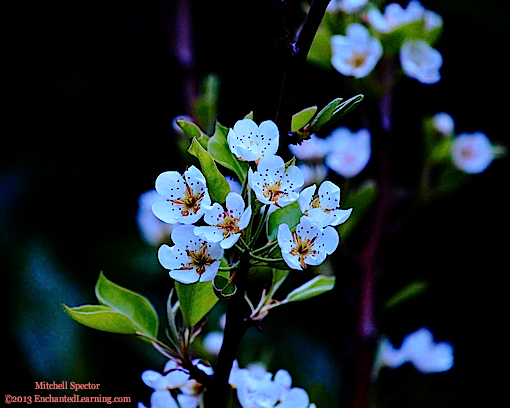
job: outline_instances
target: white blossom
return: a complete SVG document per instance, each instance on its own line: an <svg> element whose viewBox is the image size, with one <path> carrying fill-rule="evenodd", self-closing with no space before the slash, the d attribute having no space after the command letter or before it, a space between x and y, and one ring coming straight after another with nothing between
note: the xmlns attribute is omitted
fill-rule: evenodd
<svg viewBox="0 0 510 408"><path fill-rule="evenodd" d="M388 33L402 26L422 19L425 11L424 7L417 1L414 0L410 1L405 9L397 3L391 3L386 6L383 14L378 8L371 8L367 14L367 18L371 26L379 33Z"/></svg>
<svg viewBox="0 0 510 408"><path fill-rule="evenodd" d="M327 227L323 229L307 216L303 216L293 233L287 224L280 224L278 230L277 238L282 254L283 258L289 267L293 269L301 270L305 269L307 265L314 266L320 265L325 260L326 256L332 254L336 249L339 243L339 237L337 231L332 227Z"/></svg>
<svg viewBox="0 0 510 408"><path fill-rule="evenodd" d="M379 347L376 365L378 369L382 366L387 366L391 368L396 368L409 361L418 371L425 373L430 373L443 372L449 370L454 365L453 349L452 345L446 342L434 343L432 334L427 328L421 328L405 337L400 348L396 350L386 336L381 339Z"/></svg>
<svg viewBox="0 0 510 408"><path fill-rule="evenodd" d="M233 128L230 128L227 137L227 142L232 153L241 160L250 161L258 161L262 157L276 154L279 144L279 132L275 123L269 120L263 122L258 126L252 119L243 119L236 122Z"/></svg>
<svg viewBox="0 0 510 408"><path fill-rule="evenodd" d="M290 204L298 199L298 194L295 190L299 188L303 185L304 181L303 175L297 166L289 166L286 170L285 164L282 158L278 156L264 156L259 162L257 166L257 171L253 172L250 168L248 174L248 182L250 186L255 193L258 200L262 203L277 207L283 207Z"/></svg>
<svg viewBox="0 0 510 408"><path fill-rule="evenodd" d="M153 212L155 216L165 222L172 224L176 223L191 224L199 220L204 211L204 207L210 206L211 202L209 194L207 189L205 177L195 166L191 166L182 176L177 171L168 171L160 174L156 180L156 191L167 200L155 201L152 207Z"/></svg>
<svg viewBox="0 0 510 408"><path fill-rule="evenodd" d="M435 114L433 118L433 124L436 130L440 133L445 136L450 136L454 133L454 129L455 125L453 118L448 114L444 112L440 112Z"/></svg>
<svg viewBox="0 0 510 408"><path fill-rule="evenodd" d="M150 190L141 194L138 200L138 211L136 217L138 227L143 240L150 245L158 245L167 237L168 237L173 229L178 224L168 224L155 217L152 211L152 205L156 202L166 200L155 190Z"/></svg>
<svg viewBox="0 0 510 408"><path fill-rule="evenodd" d="M150 399L151 403L151 408L198 408L202 399L202 393L203 389L202 385L195 380L190 378L189 372L173 360L169 360L165 365L164 370L165 375L152 370L147 370L142 373L142 380L148 386L154 389ZM213 373L212 368L201 363L197 360L193 360L193 364L210 376ZM169 390L176 390L180 390L177 396L177 403ZM139 402L137 408L146 408L144 404Z"/></svg>
<svg viewBox="0 0 510 408"><path fill-rule="evenodd" d="M331 0L327 7L326 11L333 13L333 12L342 11L348 14L353 14L359 11L363 6L367 4L368 0Z"/></svg>
<svg viewBox="0 0 510 408"><path fill-rule="evenodd" d="M340 188L333 183L326 180L320 186L318 190L318 194L315 194L317 186L315 185L305 188L300 194L298 201L302 213L323 228L330 225L336 226L345 222L350 216L352 209L346 210L340 209Z"/></svg>
<svg viewBox="0 0 510 408"><path fill-rule="evenodd" d="M332 57L331 62L334 68L343 75L359 78L366 77L373 70L383 53L382 45L376 37L372 37L367 28L358 23L352 23L347 27L345 36L339 35L334 35L331 37Z"/></svg>
<svg viewBox="0 0 510 408"><path fill-rule="evenodd" d="M308 395L305 390L296 387L292 388L292 379L289 373L285 370L279 370L274 376L268 372L259 364L253 364L244 369L239 368L237 361L235 361L229 379L230 385L236 389L238 400L243 408L314 408L315 404L310 404Z"/></svg>
<svg viewBox="0 0 510 408"><path fill-rule="evenodd" d="M326 139L317 137L315 134L311 134L309 139L303 140L300 144L294 145L292 144L288 146L290 151L297 159L302 160L317 160L322 159L331 151L331 147Z"/></svg>
<svg viewBox="0 0 510 408"><path fill-rule="evenodd" d="M406 40L400 50L400 60L404 73L408 76L415 79L424 84L433 84L438 82L441 78L439 71L443 63L443 60L440 52L433 48L424 40Z"/></svg>
<svg viewBox="0 0 510 408"><path fill-rule="evenodd" d="M488 137L483 132L476 132L471 134L463 133L453 139L451 147L451 155L453 163L458 169L470 174L477 174L483 172L492 162L495 157L494 149Z"/></svg>
<svg viewBox="0 0 510 408"><path fill-rule="evenodd" d="M209 281L215 277L218 270L223 253L223 250L218 243L209 243L203 239L194 234L194 225L183 225L175 228L172 232L171 236L172 240L175 245L171 247L165 244L160 247L158 253L158 258L162 266L170 271L169 273L170 277L182 283L189 284L189 283Z"/></svg>
<svg viewBox="0 0 510 408"><path fill-rule="evenodd" d="M202 226L194 228L194 233L209 242L214 243L220 242L221 248L226 249L231 248L237 241L241 235L240 231L248 226L252 213L250 205L245 210L245 204L243 198L237 193L230 192L226 198L226 210L218 203L214 203L211 209L205 209L204 221L210 226Z"/></svg>
<svg viewBox="0 0 510 408"><path fill-rule="evenodd" d="M345 127L341 127L334 130L327 139L331 147L331 152L326 158L326 165L335 172L344 177L349 178L356 176L366 167L371 155L370 134L367 129L362 129L357 132L352 132Z"/></svg>

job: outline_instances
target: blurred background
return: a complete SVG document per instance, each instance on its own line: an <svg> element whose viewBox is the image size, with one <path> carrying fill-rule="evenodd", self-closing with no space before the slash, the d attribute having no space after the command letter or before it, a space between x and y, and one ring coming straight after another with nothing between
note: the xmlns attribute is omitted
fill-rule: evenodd
<svg viewBox="0 0 510 408"><path fill-rule="evenodd" d="M68 318L61 305L95 304L94 287L100 271L117 284L147 294L162 316L171 281L156 259L157 248L143 242L136 223L139 194L153 188L156 177L164 170L183 170L185 163L178 153L172 118L189 111L189 101L182 89L191 82L198 86L210 72L220 79L218 120L229 127L253 109L256 122L275 117L283 69L268 19L270 1L192 2L193 70L182 67L191 61L176 51L183 40L177 35L179 2L167 0L98 1L9 2L3 5L3 132L0 154L0 269L4 278L3 319L7 335L4 392L14 395L34 395L34 381L100 383L103 396L127 396L147 404L151 390L139 379L143 369L161 370L166 360L150 347L135 340L84 328ZM430 328L436 339L451 342L455 348L455 365L448 373L421 375L409 365L380 373L375 401L377 407L451 407L467 387L464 376L475 362L483 366L470 377L496 375L493 366L508 349L501 339L506 292L501 281L507 271L509 159L501 159L451 194L424 206L408 205L405 199L392 214L380 259L376 294L377 328L398 346L405 335L423 326ZM390 169L399 187L412 189L421 152L421 120L442 110L452 115L458 132L483 131L492 141L508 146L508 74L504 60L509 38L507 24L508 7L495 0L423 1L422 5L444 17L444 31L436 47L444 57L441 82L428 87L405 77L395 90L394 102L395 138ZM338 281L333 292L309 301L277 309L263 322L264 332L250 331L243 342L240 362L266 361L270 370L289 369L295 385L305 388L319 407L340 407L349 381L342 367L350 352L357 276L345 253L358 251L369 230L361 222L332 263ZM301 84L297 110L313 105L322 106L334 98L354 96L334 70L325 71L309 65ZM383 306L397 291L416 281L427 283L427 291L388 311ZM294 32L304 17L300 2L288 2L289 28ZM351 114L341 125L359 127L362 109ZM224 305L220 304L214 315L219 316ZM369 163L365 176L374 171Z"/></svg>

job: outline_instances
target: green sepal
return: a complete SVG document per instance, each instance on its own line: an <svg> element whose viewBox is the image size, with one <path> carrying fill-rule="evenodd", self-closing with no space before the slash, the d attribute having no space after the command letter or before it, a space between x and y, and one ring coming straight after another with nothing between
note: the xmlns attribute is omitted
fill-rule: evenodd
<svg viewBox="0 0 510 408"><path fill-rule="evenodd" d="M230 150L227 140L228 129L217 122L213 136L208 140L208 150L210 154L215 161L236 174L236 175L242 184L247 176L249 166L248 162L238 160Z"/></svg>
<svg viewBox="0 0 510 408"><path fill-rule="evenodd" d="M199 160L202 171L207 181L207 185L211 199L216 202L223 203L225 202L226 197L230 191L230 188L228 183L224 176L220 173L210 153L198 142L196 138L193 138L190 146L188 152Z"/></svg>
<svg viewBox="0 0 510 408"><path fill-rule="evenodd" d="M267 234L268 240L273 240L277 238L279 224L287 224L291 230L299 223L300 219L303 215L300 209L297 201L277 210L272 213L269 217L267 225Z"/></svg>
<svg viewBox="0 0 510 408"><path fill-rule="evenodd" d="M318 109L318 106L313 106L304 109L297 113L292 116L291 125L291 132L297 132L303 129L311 120L314 116Z"/></svg>
<svg viewBox="0 0 510 408"><path fill-rule="evenodd" d="M236 292L237 288L233 282L229 282L228 278L218 275L213 279L213 290L218 299L222 300L226 300L232 297Z"/></svg>
<svg viewBox="0 0 510 408"><path fill-rule="evenodd" d="M207 148L208 139L209 137L201 130L199 126L190 120L184 118L176 119L176 124L181 128L188 138L192 139L194 138L205 148Z"/></svg>
<svg viewBox="0 0 510 408"><path fill-rule="evenodd" d="M335 276L318 275L309 281L290 292L287 296L281 303L286 303L306 300L317 296L332 290L335 284Z"/></svg>

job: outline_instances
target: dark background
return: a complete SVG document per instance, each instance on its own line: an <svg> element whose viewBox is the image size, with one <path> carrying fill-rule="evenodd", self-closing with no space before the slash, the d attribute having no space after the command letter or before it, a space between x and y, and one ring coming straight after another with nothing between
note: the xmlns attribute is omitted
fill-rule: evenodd
<svg viewBox="0 0 510 408"><path fill-rule="evenodd" d="M173 1L9 2L3 5L2 77L3 127L0 155L0 266L2 273L5 370L9 373L4 392L14 395L34 395L34 381L100 382L103 396L130 396L147 404L150 391L139 378L144 369L161 370L165 360L148 347L133 340L80 327L64 314L61 304L75 305L95 302L94 285L101 269L114 282L149 295L162 315L171 282L155 258L156 248L147 247L140 239L135 220L138 194L152 188L157 175L167 169L182 170L184 164L176 152L171 120L184 112L183 75L173 51ZM496 160L483 174L471 177L468 185L426 207L400 206L382 254L377 296L380 305L396 291L414 280L426 280L430 285L425 294L392 311L378 314L379 329L398 345L404 335L424 325L432 329L437 338L455 344L455 368L445 374L419 375L409 366L381 373L378 400L394 401L392 406L451 406L466 389L465 373L474 370L470 380L493 375L493 364L509 351L502 340L504 316L508 237L508 159ZM423 116L446 110L455 119L457 132L483 131L493 141L508 145L507 12L499 1L423 1L423 5L444 17L444 33L436 47L445 58L439 84L428 87L405 77L395 91L395 143L392 159L392 172L397 184L408 188L414 182L420 153L420 121ZM257 122L275 117L282 71L267 16L268 1L193 2L196 79L214 72L221 79L219 121L227 127L253 109ZM288 368L296 385L307 388L320 406L335 406L342 393L342 364L349 352L349 329L352 319L355 270L348 262L337 267L337 288L325 297L279 310L265 322L265 333L250 333L244 344L243 365L253 358L271 360L270 369ZM301 85L297 110L312 105L322 106L336 96L351 96L337 73L309 66ZM295 28L304 18L298 3L289 5L290 27ZM366 237L361 229L351 244L353 252ZM356 111L345 123L359 124ZM471 391L484 389L477 382Z"/></svg>

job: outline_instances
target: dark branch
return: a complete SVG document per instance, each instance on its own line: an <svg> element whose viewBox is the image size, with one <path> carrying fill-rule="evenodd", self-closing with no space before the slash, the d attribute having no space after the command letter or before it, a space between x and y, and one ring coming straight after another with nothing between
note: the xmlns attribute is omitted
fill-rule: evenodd
<svg viewBox="0 0 510 408"><path fill-rule="evenodd" d="M279 48L283 49L285 64L285 69L276 119L276 123L284 140L288 145L291 141L288 138L291 128L291 121L295 105L299 91L299 85L308 53L319 26L325 13L329 0L314 0L311 5L306 19L298 35L295 43L290 47L285 45L285 41L279 40L279 43L284 45ZM281 17L277 17L274 21L283 21L285 26L281 28L282 31L286 30L286 22ZM281 7L274 7L278 12L282 12Z"/></svg>

